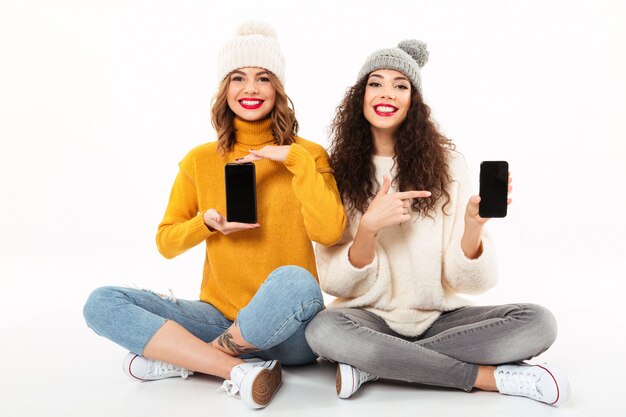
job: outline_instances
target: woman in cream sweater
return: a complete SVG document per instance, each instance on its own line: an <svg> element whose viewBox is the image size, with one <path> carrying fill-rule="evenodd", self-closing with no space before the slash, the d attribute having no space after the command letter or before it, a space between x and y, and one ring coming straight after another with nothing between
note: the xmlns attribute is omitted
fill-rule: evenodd
<svg viewBox="0 0 626 417"><path fill-rule="evenodd" d="M519 363L545 351L556 339L556 320L548 310L538 305L524 304L472 307L458 293L477 294L495 285L497 278L493 245L483 229L488 219L478 215L479 196L473 196L465 162L452 143L438 131L422 98L420 69L428 59L426 45L418 40L402 41L397 47L376 51L369 57L358 75L358 81L347 93L334 120L331 162L348 214L348 227L341 241L330 248L318 245L318 267L323 290L337 297L330 308L318 314L307 327L306 336L312 349L321 356L338 363L336 385L339 398L349 398L364 382L383 378L469 390L474 388L527 397L554 405L562 404L570 396L567 378L553 366Z"/></svg>

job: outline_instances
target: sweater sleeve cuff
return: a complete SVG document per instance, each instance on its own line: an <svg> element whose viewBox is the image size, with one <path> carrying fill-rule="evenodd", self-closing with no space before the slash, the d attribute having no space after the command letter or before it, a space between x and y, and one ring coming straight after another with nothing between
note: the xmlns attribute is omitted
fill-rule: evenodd
<svg viewBox="0 0 626 417"><path fill-rule="evenodd" d="M191 220L190 229L191 234L197 237L198 240L205 240L216 233L218 231L212 231L205 225L204 220L203 213L200 213Z"/></svg>
<svg viewBox="0 0 626 417"><path fill-rule="evenodd" d="M300 173L301 169L307 164L303 163L308 160L314 167L315 162L312 156L303 146L296 143L292 143L290 147L287 157L284 163L288 170L294 174Z"/></svg>
<svg viewBox="0 0 626 417"><path fill-rule="evenodd" d="M332 271L332 276L327 277L323 285L323 289L330 294L340 297L348 297L353 298L358 297L366 293L375 283L377 275L379 259L377 253L370 264L360 268L355 267L349 260L349 250L352 245L345 245L341 252L335 255L337 260L337 264L338 268Z"/></svg>
<svg viewBox="0 0 626 417"><path fill-rule="evenodd" d="M368 264L362 267L357 267L353 265L349 258L349 250L351 246L349 246L346 250L344 258L346 262L347 268L352 275L356 276L369 274L377 269L378 261L378 254L375 252L373 260Z"/></svg>
<svg viewBox="0 0 626 417"><path fill-rule="evenodd" d="M495 250L489 238L483 235L482 240L482 253L477 259L470 259L466 257L459 242L453 249L449 263L450 272L449 277L453 284L459 291L470 294L475 294L480 293L494 286L497 281L497 276Z"/></svg>

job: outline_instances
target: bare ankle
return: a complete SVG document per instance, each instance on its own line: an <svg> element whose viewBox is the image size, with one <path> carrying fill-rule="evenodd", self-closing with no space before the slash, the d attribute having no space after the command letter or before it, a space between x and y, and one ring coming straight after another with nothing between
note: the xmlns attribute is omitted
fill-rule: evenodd
<svg viewBox="0 0 626 417"><path fill-rule="evenodd" d="M475 383L474 384L474 388L487 391L498 391L496 384L494 373L496 366L480 366L479 367Z"/></svg>

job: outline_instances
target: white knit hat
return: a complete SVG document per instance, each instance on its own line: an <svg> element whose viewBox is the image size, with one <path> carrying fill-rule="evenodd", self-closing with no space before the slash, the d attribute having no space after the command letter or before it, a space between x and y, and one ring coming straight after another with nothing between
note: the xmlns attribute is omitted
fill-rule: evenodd
<svg viewBox="0 0 626 417"><path fill-rule="evenodd" d="M247 67L258 67L266 69L273 73L280 81L284 86L285 80L284 70L285 66L285 60L278 43L275 30L268 24L256 21L248 21L239 26L236 33L236 37L225 44L220 51L218 59L218 75L220 83L229 73L237 69Z"/></svg>

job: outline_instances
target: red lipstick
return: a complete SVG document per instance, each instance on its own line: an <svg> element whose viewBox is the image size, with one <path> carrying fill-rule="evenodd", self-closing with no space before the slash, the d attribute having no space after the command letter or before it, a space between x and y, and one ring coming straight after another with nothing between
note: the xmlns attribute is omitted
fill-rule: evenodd
<svg viewBox="0 0 626 417"><path fill-rule="evenodd" d="M245 109L252 110L260 108L263 104L264 100L259 99L255 98L243 98L239 100L238 99L239 104Z"/></svg>
<svg viewBox="0 0 626 417"><path fill-rule="evenodd" d="M373 108L376 114L383 117L388 117L392 116L397 112L398 108L390 104L380 103L375 105L374 104ZM381 111L380 112L379 107L385 108L386 111ZM391 109L391 111L388 110Z"/></svg>

